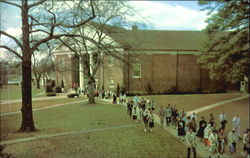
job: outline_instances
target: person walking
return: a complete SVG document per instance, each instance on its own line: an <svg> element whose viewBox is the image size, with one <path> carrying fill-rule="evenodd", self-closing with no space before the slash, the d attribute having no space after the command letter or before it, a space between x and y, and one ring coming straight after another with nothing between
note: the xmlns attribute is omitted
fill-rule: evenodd
<svg viewBox="0 0 250 158"><path fill-rule="evenodd" d="M138 123L141 123L141 121L143 118L143 110L137 106L136 110L137 108L137 117Z"/></svg>
<svg viewBox="0 0 250 158"><path fill-rule="evenodd" d="M191 148L193 152L193 158L196 158L196 139L195 132L194 134L191 127L186 135L187 149L187 158L190 158L191 152Z"/></svg>
<svg viewBox="0 0 250 158"><path fill-rule="evenodd" d="M227 122L227 118L225 112L222 112L219 117L219 118L221 125L221 129L222 127L225 131L225 126Z"/></svg>
<svg viewBox="0 0 250 158"><path fill-rule="evenodd" d="M161 106L159 110L159 114L160 122L161 127L163 127L164 120L165 116L165 112L163 106Z"/></svg>
<svg viewBox="0 0 250 158"><path fill-rule="evenodd" d="M197 126L195 117L193 117L190 122L190 124L189 128L190 128L194 129L192 130L195 134L196 132Z"/></svg>
<svg viewBox="0 0 250 158"><path fill-rule="evenodd" d="M210 115L209 122L211 126L214 126L215 119L212 113L210 113Z"/></svg>
<svg viewBox="0 0 250 158"><path fill-rule="evenodd" d="M236 131L237 135L238 133L238 138L241 138L240 129L240 118L238 113L233 119L232 121L233 123L233 127Z"/></svg>
<svg viewBox="0 0 250 158"><path fill-rule="evenodd" d="M178 131L177 129L178 133L179 139L183 141L184 139L185 134L186 136L185 127L185 120L184 122L183 117L181 117L176 119L178 119L177 125Z"/></svg>
<svg viewBox="0 0 250 158"><path fill-rule="evenodd" d="M250 158L250 129L246 129L246 130L243 136L243 150L242 154L243 156L245 152L247 154L245 154L247 158Z"/></svg>
<svg viewBox="0 0 250 158"><path fill-rule="evenodd" d="M209 155L210 158L213 157L213 158L217 155L218 151L217 153L218 145L218 140L217 131L215 130L213 130L209 137L210 147L210 157Z"/></svg>
<svg viewBox="0 0 250 158"><path fill-rule="evenodd" d="M137 95L135 95L133 99L133 101L136 107L137 105L138 107L138 101L139 99Z"/></svg>
<svg viewBox="0 0 250 158"><path fill-rule="evenodd" d="M212 131L211 125L209 124L208 123L204 131L204 138L205 152L207 149L209 145L210 147L209 137Z"/></svg>
<svg viewBox="0 0 250 158"><path fill-rule="evenodd" d="M149 124L150 132L153 132L154 122L154 118L153 111L151 108L149 113L149 117L148 121L149 119Z"/></svg>
<svg viewBox="0 0 250 158"><path fill-rule="evenodd" d="M171 122L172 111L171 110L170 104L169 103L165 110L166 124L168 127Z"/></svg>
<svg viewBox="0 0 250 158"><path fill-rule="evenodd" d="M129 116L131 118L133 106L132 101L130 98L127 103L127 113Z"/></svg>
<svg viewBox="0 0 250 158"><path fill-rule="evenodd" d="M236 144L238 140L238 135L235 129L232 129L232 131L228 133L228 141L230 154L233 155L235 152L236 154Z"/></svg>
<svg viewBox="0 0 250 158"><path fill-rule="evenodd" d="M201 143L204 137L204 131L207 125L207 121L206 123L204 116L202 116L200 121L199 122L199 128L197 133L197 137L199 137L201 141Z"/></svg>
<svg viewBox="0 0 250 158"><path fill-rule="evenodd" d="M124 105L126 103L127 97L125 93L124 93L122 97L123 103Z"/></svg>
<svg viewBox="0 0 250 158"><path fill-rule="evenodd" d="M143 118L144 126L145 124L144 132L147 132L148 130L148 126L149 114L148 110L145 110L143 114Z"/></svg>
<svg viewBox="0 0 250 158"><path fill-rule="evenodd" d="M135 105L132 110L132 119L135 120L137 119L137 107Z"/></svg>
<svg viewBox="0 0 250 158"><path fill-rule="evenodd" d="M220 128L218 135L218 152L219 156L222 156L225 152L225 147L227 143L227 140L225 132L223 128Z"/></svg>

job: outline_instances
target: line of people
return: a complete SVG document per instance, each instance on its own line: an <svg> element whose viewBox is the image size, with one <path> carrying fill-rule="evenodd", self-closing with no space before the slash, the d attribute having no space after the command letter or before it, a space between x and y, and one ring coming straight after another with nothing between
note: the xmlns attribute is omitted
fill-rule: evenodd
<svg viewBox="0 0 250 158"><path fill-rule="evenodd" d="M145 132L151 132L153 131L154 123L154 117L153 112L155 108L155 104L154 100L150 99L147 99L139 97L136 95L133 99L131 98L128 99L127 104L127 112L130 118L131 118L139 123L143 122L145 126L144 131Z"/></svg>
<svg viewBox="0 0 250 158"><path fill-rule="evenodd" d="M250 130L248 129L245 130L243 137L241 137L240 126L240 118L238 113L232 120L233 128L227 135L225 131L227 120L227 116L223 111L219 116L220 128L217 128L216 120L212 113L209 116L208 123L203 115L198 123L197 115L193 112L189 117L184 110L180 111L174 105L168 104L165 108L161 106L158 113L160 120L160 124L162 128L165 122L167 127L174 127L177 131L178 138L182 141L186 140L187 150L187 157L190 158L191 150L192 150L194 158L196 157L196 151L197 141L199 140L204 143L204 150L209 152L210 157L221 157L225 152L226 147L228 144L230 155L233 156L236 152L236 144L241 138L244 146L241 155L250 158ZM131 97L122 99L122 102L117 102L121 104L127 105L127 112L130 118L139 123L143 122L145 126L144 131L147 132L152 132L154 125L154 116L155 104L154 100L143 97L138 97L137 95L132 98ZM114 104L114 97L113 102Z"/></svg>
<svg viewBox="0 0 250 158"><path fill-rule="evenodd" d="M188 154L187 157L189 158L192 148L194 158L196 156L196 152L195 148L197 143L195 138L198 137L202 143L204 141L205 150L207 151L209 147L210 157L221 157L225 152L226 145L230 146L229 147L230 154L233 155L236 153L236 145L239 139L241 139L240 128L240 118L238 113L232 120L233 125L233 129L226 136L225 129L227 121L226 115L224 112L219 115L219 120L222 126L218 129L213 114L211 113L209 118L209 122L207 123L204 116L202 116L198 126L196 113L193 113L189 116L187 116L186 112L182 111L178 112L177 107L169 105L164 109L162 105L159 110L159 114L161 126L163 126L164 120L165 118L167 128L171 123L174 128L178 129L177 130L177 134L180 140L184 141L186 136ZM241 154L249 157L250 145L249 135L250 129L246 129L243 138L242 137L244 146L243 151Z"/></svg>

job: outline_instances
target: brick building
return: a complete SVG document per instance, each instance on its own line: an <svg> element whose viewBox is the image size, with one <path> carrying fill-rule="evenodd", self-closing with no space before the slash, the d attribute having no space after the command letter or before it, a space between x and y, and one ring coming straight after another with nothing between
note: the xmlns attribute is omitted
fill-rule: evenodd
<svg viewBox="0 0 250 158"><path fill-rule="evenodd" d="M103 56L103 64L100 66L96 75L96 83L97 87L107 89L114 89L117 85L124 86L127 91L133 93L145 93L151 86L153 93L161 93L177 87L179 91L186 92L192 92L197 91L197 89L209 90L222 89L224 85L216 81L211 81L208 77L208 73L204 70L201 67L197 60L202 42L205 38L205 34L200 31L190 31L144 30L140 30L134 25L131 30L110 26L105 26L106 33L110 39L111 39L120 45L123 51L123 56L128 62L124 62L112 56ZM81 63L75 55L65 47L60 45L53 51L57 62L60 66L56 75L56 80L58 84L63 79L67 89L74 87L72 85L79 85L80 87L84 87L84 80ZM90 25L97 29L100 25L91 22Z"/></svg>

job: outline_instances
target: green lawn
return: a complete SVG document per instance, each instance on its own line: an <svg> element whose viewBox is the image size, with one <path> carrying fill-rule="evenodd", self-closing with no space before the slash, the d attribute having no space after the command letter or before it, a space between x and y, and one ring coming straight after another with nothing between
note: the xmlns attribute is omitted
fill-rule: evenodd
<svg viewBox="0 0 250 158"><path fill-rule="evenodd" d="M0 100L8 100L21 99L21 86L19 85L11 85L9 86L4 86L4 87L0 89ZM45 94L37 95L40 93L44 92L44 88L38 89L34 87L32 87L32 97L38 97L45 96Z"/></svg>
<svg viewBox="0 0 250 158"><path fill-rule="evenodd" d="M242 94L236 93L226 93L222 94L196 94L176 95L160 95L142 96L142 97L154 99L155 101L156 107L156 111L157 113L161 105L162 106L166 107L169 104L175 105L176 106L178 110L190 111L198 108L204 106L219 102L225 100L235 98L242 96Z"/></svg>
<svg viewBox="0 0 250 158"><path fill-rule="evenodd" d="M185 157L186 153L186 147L164 130L157 125L153 133L143 133L143 125L137 125L139 126L130 127L85 133L80 134L63 136L33 141L14 144L6 146L5 151L6 152L14 154L18 157L28 158L39 157L54 158L61 157L69 158L86 157L97 158L104 157L102 158L111 157L115 158L124 157L124 158L131 157L131 158L138 157L163 157ZM17 133L16 131L20 125L20 114L1 117L1 139L2 141L25 137L48 134L61 133L61 132L74 131L102 128L131 124L137 124L128 118L126 113L126 109L118 105L113 105L102 102L98 102L98 104L92 105L74 104L41 111L34 112L34 119L36 126L40 131L32 133Z"/></svg>

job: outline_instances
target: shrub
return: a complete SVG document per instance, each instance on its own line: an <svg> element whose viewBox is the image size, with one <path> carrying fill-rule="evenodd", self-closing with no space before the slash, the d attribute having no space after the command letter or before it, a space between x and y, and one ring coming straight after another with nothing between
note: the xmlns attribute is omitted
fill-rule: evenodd
<svg viewBox="0 0 250 158"><path fill-rule="evenodd" d="M56 96L56 92L49 92L45 94L48 96Z"/></svg>
<svg viewBox="0 0 250 158"><path fill-rule="evenodd" d="M75 93L71 93L67 95L68 98L72 98L79 97L79 94Z"/></svg>
<svg viewBox="0 0 250 158"><path fill-rule="evenodd" d="M227 91L225 89L221 88L220 89L216 89L215 92L216 93L225 93Z"/></svg>
<svg viewBox="0 0 250 158"><path fill-rule="evenodd" d="M50 86L52 85L47 85L46 88L46 93L53 92L53 87Z"/></svg>
<svg viewBox="0 0 250 158"><path fill-rule="evenodd" d="M196 88L196 92L201 94L202 92L203 94L203 88Z"/></svg>
<svg viewBox="0 0 250 158"><path fill-rule="evenodd" d="M177 86L173 86L169 89L168 90L168 94L178 94L179 91L178 90Z"/></svg>
<svg viewBox="0 0 250 158"><path fill-rule="evenodd" d="M60 86L57 86L55 89L56 93L62 93L62 90Z"/></svg>
<svg viewBox="0 0 250 158"><path fill-rule="evenodd" d="M153 89L150 83L148 83L145 88L148 95L152 94L153 90Z"/></svg>
<svg viewBox="0 0 250 158"><path fill-rule="evenodd" d="M51 87L54 88L55 86L55 80L52 80L51 83Z"/></svg>

